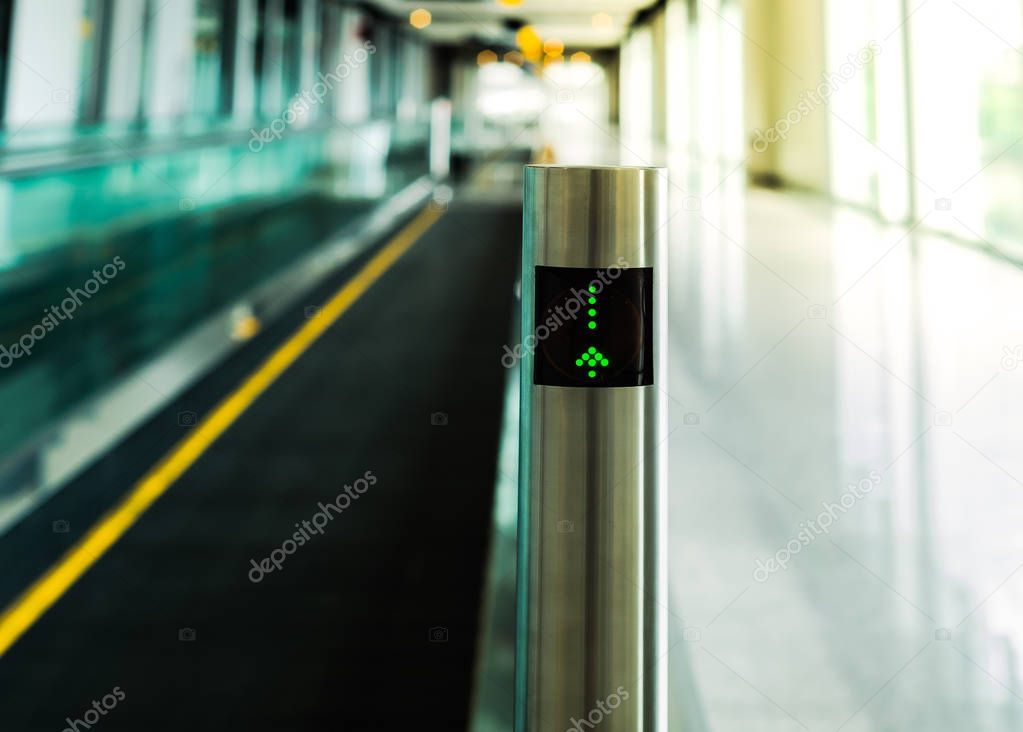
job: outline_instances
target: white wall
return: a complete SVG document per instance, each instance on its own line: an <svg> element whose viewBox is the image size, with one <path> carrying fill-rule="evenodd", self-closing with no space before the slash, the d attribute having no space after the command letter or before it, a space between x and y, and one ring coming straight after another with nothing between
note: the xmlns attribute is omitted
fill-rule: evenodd
<svg viewBox="0 0 1023 732"><path fill-rule="evenodd" d="M26 124L70 123L75 120L80 99L82 35L87 29L83 22L84 0L17 0L13 16L12 53L10 66L6 123L12 131Z"/></svg>
<svg viewBox="0 0 1023 732"><path fill-rule="evenodd" d="M196 7L196 0L173 0L162 5L153 18L147 98L147 116L152 119L162 118L166 119L187 115L191 110L195 50L194 46Z"/></svg>
<svg viewBox="0 0 1023 732"><path fill-rule="evenodd" d="M255 94L256 90L255 67L255 41L258 31L258 21L256 0L239 0L238 33L235 61L233 110L234 116L243 119L251 119L255 113Z"/></svg>
<svg viewBox="0 0 1023 732"><path fill-rule="evenodd" d="M110 120L133 120L137 113L140 101L144 35L141 30L144 22L145 0L119 0L114 6L115 12L111 27L111 62L108 68L105 116Z"/></svg>
<svg viewBox="0 0 1023 732"><path fill-rule="evenodd" d="M621 106L620 110L622 138L625 144L641 158L648 158L652 150L654 130L652 98L654 94L653 77L654 56L653 33L649 25L634 29L622 47L620 74ZM636 160L636 164L642 164L642 160Z"/></svg>
<svg viewBox="0 0 1023 732"><path fill-rule="evenodd" d="M746 45L746 129L750 140L757 129L766 130L800 104L802 92L816 88L827 69L823 0L743 0L745 31L751 42ZM752 157L749 168L756 173L772 173L788 184L820 191L829 190L829 114L826 108L820 106L804 117L790 132L787 139L773 143L764 154L748 149Z"/></svg>
<svg viewBox="0 0 1023 732"><path fill-rule="evenodd" d="M372 57L364 63L355 63L355 51L365 48L363 39L359 35L363 17L360 12L346 8L342 16L342 63L347 57L350 73L340 83L339 92L336 97L338 106L337 115L343 122L358 122L367 120L371 114L370 97L370 65L376 61Z"/></svg>
<svg viewBox="0 0 1023 732"><path fill-rule="evenodd" d="M698 6L694 24L690 22L685 0L671 0L665 10L655 13L643 27L633 29L622 49L621 95L622 105L621 114L624 138L638 159L665 163L666 157L677 160L693 155L704 160L738 162L744 158L743 77L742 62L745 56L742 36L738 29L742 22L742 9L736 3L705 0Z"/></svg>

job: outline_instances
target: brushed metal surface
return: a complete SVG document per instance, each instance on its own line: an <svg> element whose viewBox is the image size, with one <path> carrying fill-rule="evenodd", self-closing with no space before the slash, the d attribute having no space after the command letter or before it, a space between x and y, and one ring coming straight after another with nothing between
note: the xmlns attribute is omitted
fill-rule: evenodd
<svg viewBox="0 0 1023 732"><path fill-rule="evenodd" d="M520 638L517 730L529 732L547 732L598 727L606 732L661 732L666 729L666 609L664 403L659 381L666 372L663 361L664 325L665 181L656 169L529 166L526 172L523 268L523 333L532 333L534 302L533 272L536 265L603 268L623 258L632 266L654 267L654 387L582 388L533 385L531 357L523 361L523 424L520 517Z"/></svg>
<svg viewBox="0 0 1023 732"><path fill-rule="evenodd" d="M643 167L589 167L546 165L526 166L524 237L535 244L533 265L606 268L622 257L633 267L649 267L656 265L658 237L663 233L663 218L665 214L666 174L662 169Z"/></svg>

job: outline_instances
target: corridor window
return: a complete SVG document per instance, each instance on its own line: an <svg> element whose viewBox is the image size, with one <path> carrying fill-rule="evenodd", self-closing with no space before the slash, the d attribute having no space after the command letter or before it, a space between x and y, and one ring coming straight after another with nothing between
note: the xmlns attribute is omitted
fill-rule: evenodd
<svg viewBox="0 0 1023 732"><path fill-rule="evenodd" d="M916 189L921 215L928 214L928 225L973 240L981 238L1000 241L1023 239L1023 213L1018 205L1023 195L1023 141L1023 59L1017 49L1023 42L1023 8L1019 3L988 2L929 4L913 16L911 29L912 99L916 112L912 131L917 161Z"/></svg>

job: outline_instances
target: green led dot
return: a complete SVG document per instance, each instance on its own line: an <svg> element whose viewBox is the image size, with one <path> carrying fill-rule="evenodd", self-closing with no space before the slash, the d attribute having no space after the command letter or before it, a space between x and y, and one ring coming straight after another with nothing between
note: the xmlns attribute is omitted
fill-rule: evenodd
<svg viewBox="0 0 1023 732"><path fill-rule="evenodd" d="M576 363L576 366L581 366L583 365L583 361L581 359L577 359L575 363Z"/></svg>
<svg viewBox="0 0 1023 732"><path fill-rule="evenodd" d="M589 292L592 293L596 293L597 291L595 285L591 285L590 287L589 285Z"/></svg>
<svg viewBox="0 0 1023 732"><path fill-rule="evenodd" d="M588 372L588 376L591 378L595 378L596 374L596 372L591 370L591 371Z"/></svg>
<svg viewBox="0 0 1023 732"><path fill-rule="evenodd" d="M592 308L588 310L588 315L591 317L595 317L597 313L596 309Z"/></svg>
<svg viewBox="0 0 1023 732"><path fill-rule="evenodd" d="M595 347L591 347L588 349L588 353L593 354L594 354L597 352Z"/></svg>
<svg viewBox="0 0 1023 732"><path fill-rule="evenodd" d="M609 364L609 360L605 358L601 360L601 364L603 367L607 367Z"/></svg>
<svg viewBox="0 0 1023 732"><path fill-rule="evenodd" d="M596 304L596 298L592 297L590 297L588 301L590 305Z"/></svg>
<svg viewBox="0 0 1023 732"><path fill-rule="evenodd" d="M598 353L594 354L594 358L598 361L603 360L603 356L600 352L596 352Z"/></svg>
<svg viewBox="0 0 1023 732"><path fill-rule="evenodd" d="M597 365L597 361L595 359L591 359L588 361L588 365L592 367Z"/></svg>
<svg viewBox="0 0 1023 732"><path fill-rule="evenodd" d="M595 329L597 326L597 325L594 321L590 321L587 326L591 329Z"/></svg>

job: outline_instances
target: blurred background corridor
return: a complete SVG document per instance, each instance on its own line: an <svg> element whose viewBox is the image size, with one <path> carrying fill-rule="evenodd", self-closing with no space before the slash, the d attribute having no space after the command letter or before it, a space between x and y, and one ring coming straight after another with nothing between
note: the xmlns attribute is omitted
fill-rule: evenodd
<svg viewBox="0 0 1023 732"><path fill-rule="evenodd" d="M518 408L518 328L523 166L529 163L663 166L669 192L668 401L669 728L674 732L1019 731L1023 726L1023 453L1013 435L1023 388L1023 10L1021 0L243 0L9 0L0 6L0 730L513 730Z"/></svg>

